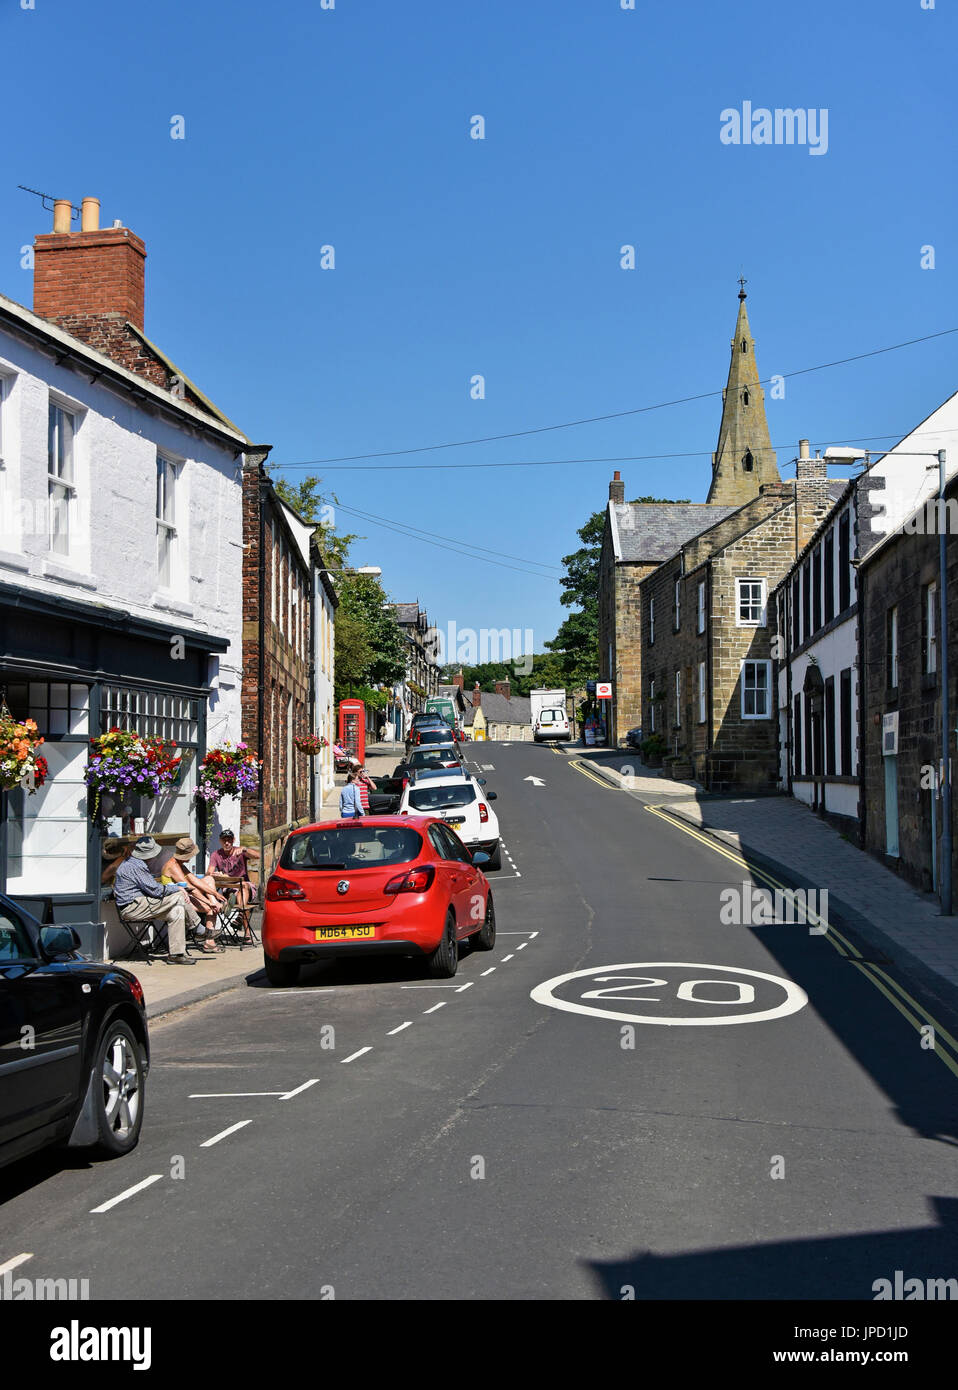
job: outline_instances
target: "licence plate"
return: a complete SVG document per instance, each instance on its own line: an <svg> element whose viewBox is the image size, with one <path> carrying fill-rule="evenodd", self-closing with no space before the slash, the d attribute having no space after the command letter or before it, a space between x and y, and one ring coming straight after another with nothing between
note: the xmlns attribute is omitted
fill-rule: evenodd
<svg viewBox="0 0 958 1390"><path fill-rule="evenodd" d="M465 816L446 816L444 818L447 824L456 825L464 824L465 820Z"/></svg>
<svg viewBox="0 0 958 1390"><path fill-rule="evenodd" d="M315 929L315 941L344 941L370 939L375 937L375 925L368 924L354 926L332 927Z"/></svg>

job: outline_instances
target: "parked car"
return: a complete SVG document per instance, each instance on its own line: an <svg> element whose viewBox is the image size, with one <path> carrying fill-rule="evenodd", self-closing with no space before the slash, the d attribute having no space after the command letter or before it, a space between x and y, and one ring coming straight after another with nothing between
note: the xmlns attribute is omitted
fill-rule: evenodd
<svg viewBox="0 0 958 1390"><path fill-rule="evenodd" d="M463 753L459 746L452 743L427 747L412 750L400 764L395 768L393 776L405 785L408 781L410 773L429 768L435 769L456 768L462 765Z"/></svg>
<svg viewBox="0 0 958 1390"><path fill-rule="evenodd" d="M565 709L561 707L543 707L533 721L533 737L535 742L558 740L571 741L571 734L569 720Z"/></svg>
<svg viewBox="0 0 958 1390"><path fill-rule="evenodd" d="M447 738L452 742L454 735L453 729L441 715L433 713L419 713L414 716L405 740L405 746L408 752L410 747L418 745L419 739L419 734L427 730L445 732Z"/></svg>
<svg viewBox="0 0 958 1390"><path fill-rule="evenodd" d="M421 726L410 731L410 748L423 747L431 745L455 742L454 731L450 726L443 723L438 725Z"/></svg>
<svg viewBox="0 0 958 1390"><path fill-rule="evenodd" d="M367 817L359 821L328 822L303 828L288 837L279 864L267 881L262 936L266 977L272 986L294 985L304 964L340 956L395 955L424 958L431 976L445 979L457 974L460 945L468 940L475 949L491 950L495 943L495 914L490 887L481 867L489 861L483 853L472 854L443 820L427 817Z"/></svg>
<svg viewBox="0 0 958 1390"><path fill-rule="evenodd" d="M501 853L498 819L489 803L497 798L496 792L487 792L477 778L460 775L424 778L417 774L402 793L398 814L439 816L454 829L467 848L473 851L478 850L489 856L488 871L501 869Z"/></svg>
<svg viewBox="0 0 958 1390"><path fill-rule="evenodd" d="M93 1150L101 1157L125 1156L137 1145L143 1121L146 1077L149 1067L149 1042L142 986L135 976L118 966L89 962L78 955L80 936L70 926L43 926L10 899L0 895L0 1166L38 1149L60 1143Z"/></svg>
<svg viewBox="0 0 958 1390"><path fill-rule="evenodd" d="M640 749L643 739L643 731L641 727L636 727L628 731L626 735L626 745L632 748Z"/></svg>

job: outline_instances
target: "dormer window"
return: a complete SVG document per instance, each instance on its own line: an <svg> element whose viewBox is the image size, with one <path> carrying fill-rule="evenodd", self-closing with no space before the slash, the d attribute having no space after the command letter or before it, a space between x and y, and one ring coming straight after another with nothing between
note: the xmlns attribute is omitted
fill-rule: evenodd
<svg viewBox="0 0 958 1390"><path fill-rule="evenodd" d="M753 457L750 450L747 449L742 461L743 470L749 472L753 471L754 463Z"/></svg>

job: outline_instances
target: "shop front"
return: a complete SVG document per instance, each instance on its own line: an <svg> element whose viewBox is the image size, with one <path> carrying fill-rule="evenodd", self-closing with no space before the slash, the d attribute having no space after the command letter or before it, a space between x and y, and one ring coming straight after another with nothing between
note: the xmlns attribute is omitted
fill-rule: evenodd
<svg viewBox="0 0 958 1390"><path fill-rule="evenodd" d="M194 805L197 768L206 751L211 668L228 645L227 639L200 633L189 635L160 623L0 585L0 687L13 718L36 721L48 770L42 785L3 792L3 817L0 826L0 892L44 906L58 924L100 921L100 891L106 842L113 856L140 833L150 833L164 846L187 834L205 851L206 815ZM130 789L94 796L84 781L93 739L116 728L175 747L179 762L175 781L153 798Z"/></svg>

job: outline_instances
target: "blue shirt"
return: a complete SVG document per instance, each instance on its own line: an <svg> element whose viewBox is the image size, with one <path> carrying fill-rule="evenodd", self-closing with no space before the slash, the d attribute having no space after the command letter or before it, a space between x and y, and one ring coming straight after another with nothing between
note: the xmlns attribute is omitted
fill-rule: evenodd
<svg viewBox="0 0 958 1390"><path fill-rule="evenodd" d="M345 785L342 789L340 795L340 816L363 815L362 803L358 785L354 782Z"/></svg>
<svg viewBox="0 0 958 1390"><path fill-rule="evenodd" d="M132 857L120 864L116 872L114 883L114 897L118 910L128 906L141 896L152 898L161 898L169 894L181 891L177 885L160 885L150 873L144 860Z"/></svg>

